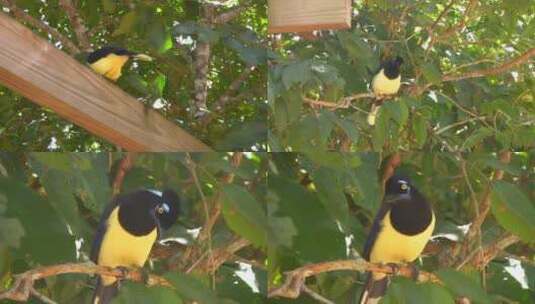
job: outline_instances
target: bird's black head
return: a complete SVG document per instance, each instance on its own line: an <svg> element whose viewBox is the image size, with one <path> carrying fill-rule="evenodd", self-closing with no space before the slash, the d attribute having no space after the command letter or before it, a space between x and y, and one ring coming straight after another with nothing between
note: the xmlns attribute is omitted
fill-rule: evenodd
<svg viewBox="0 0 535 304"><path fill-rule="evenodd" d="M91 64L101 59L106 57L111 54L113 54L119 56L128 56L130 57L136 55L136 53L130 51L124 48L112 46L105 46L90 53L87 58L87 62Z"/></svg>
<svg viewBox="0 0 535 304"><path fill-rule="evenodd" d="M156 217L159 222L161 228L165 229L169 229L176 221L180 212L180 199L175 191L167 189L162 192L161 201L156 207L155 212Z"/></svg>
<svg viewBox="0 0 535 304"><path fill-rule="evenodd" d="M146 235L157 228L159 233L163 229L167 229L171 227L177 219L179 212L179 201L178 196L173 190L166 190L162 192L147 190L141 190L117 197L117 202L119 207L119 211L118 215L121 226L130 233L137 236Z"/></svg>
<svg viewBox="0 0 535 304"><path fill-rule="evenodd" d="M385 186L385 201L400 199L401 198L408 198L411 196L411 192L413 187L410 180L407 176L399 175L394 175L388 179Z"/></svg>
<svg viewBox="0 0 535 304"><path fill-rule="evenodd" d="M384 62L383 66L385 75L390 79L394 79L398 77L400 74L400 67L403 62L403 59L399 56L398 56L394 59L388 60Z"/></svg>

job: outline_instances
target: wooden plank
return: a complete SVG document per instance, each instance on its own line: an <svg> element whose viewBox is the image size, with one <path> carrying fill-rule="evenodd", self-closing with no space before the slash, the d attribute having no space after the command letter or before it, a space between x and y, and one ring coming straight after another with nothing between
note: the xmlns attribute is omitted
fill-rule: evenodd
<svg viewBox="0 0 535 304"><path fill-rule="evenodd" d="M315 30L334 29L345 29L351 27L351 0L268 0L268 16L269 22L268 31L271 33L296 32L306 32Z"/></svg>
<svg viewBox="0 0 535 304"><path fill-rule="evenodd" d="M129 151L207 151L211 149L152 109L146 109L142 103L133 98L109 81L96 74L86 66L78 62L49 43L7 15L0 13L0 82L38 104L50 108L65 118L93 133Z"/></svg>

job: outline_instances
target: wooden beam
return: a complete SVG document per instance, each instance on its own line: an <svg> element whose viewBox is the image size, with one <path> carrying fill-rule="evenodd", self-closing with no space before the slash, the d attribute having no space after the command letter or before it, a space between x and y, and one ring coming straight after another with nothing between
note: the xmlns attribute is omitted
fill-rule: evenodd
<svg viewBox="0 0 535 304"><path fill-rule="evenodd" d="M127 94L111 82L96 74L86 66L78 62L5 14L0 13L0 82L13 90L18 92L39 105L50 108L63 117L93 133L129 151L206 151L210 150L207 146L153 110L145 108L143 104Z"/></svg>
<svg viewBox="0 0 535 304"><path fill-rule="evenodd" d="M351 0L268 0L268 31L271 33L296 32L307 32L316 30L335 29L345 29L351 27L351 15L352 5Z"/></svg>

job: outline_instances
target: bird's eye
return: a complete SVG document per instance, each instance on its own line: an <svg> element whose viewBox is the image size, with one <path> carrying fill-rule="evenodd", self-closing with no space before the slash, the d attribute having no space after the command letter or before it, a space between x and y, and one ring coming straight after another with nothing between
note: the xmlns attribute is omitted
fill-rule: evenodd
<svg viewBox="0 0 535 304"><path fill-rule="evenodd" d="M409 190L407 189L409 188L407 184L404 183L400 185L400 189L403 191Z"/></svg>
<svg viewBox="0 0 535 304"><path fill-rule="evenodd" d="M165 208L163 206L159 206L157 209L157 211L159 214L163 214L165 212Z"/></svg>

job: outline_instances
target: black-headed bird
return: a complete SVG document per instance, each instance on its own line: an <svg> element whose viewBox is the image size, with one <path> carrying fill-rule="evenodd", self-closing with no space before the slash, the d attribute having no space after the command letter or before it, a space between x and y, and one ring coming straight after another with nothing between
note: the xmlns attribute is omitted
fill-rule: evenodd
<svg viewBox="0 0 535 304"><path fill-rule="evenodd" d="M101 266L128 268L141 268L147 260L154 242L160 237L162 230L170 228L177 219L179 213L180 203L178 195L173 190L165 190L161 192L153 190L141 190L118 196L107 206L102 215L93 244L90 257L93 262ZM115 277L105 276L99 276L93 298L93 304L108 304L118 291L119 283Z"/></svg>
<svg viewBox="0 0 535 304"><path fill-rule="evenodd" d="M116 81L121 76L123 67L129 59L147 61L151 61L152 57L142 54L132 52L123 48L108 46L99 49L89 54L87 58L87 61L93 70L99 74L104 76L113 81Z"/></svg>
<svg viewBox="0 0 535 304"><path fill-rule="evenodd" d="M394 59L392 59L382 62L378 70L372 78L371 88L377 99L381 100L387 96L396 94L399 90L401 85L401 74L400 67L404 60L398 56ZM370 113L368 116L367 120L370 125L374 125L379 108L380 102L375 102L372 106Z"/></svg>
<svg viewBox="0 0 535 304"><path fill-rule="evenodd" d="M431 236L435 225L435 217L431 205L418 191L406 176L394 175L385 184L385 195L380 209L374 220L363 251L363 258L372 263L395 264L403 264L412 262L418 258ZM388 275L378 273L370 273L360 299L360 304L376 304L386 292L389 281Z"/></svg>

